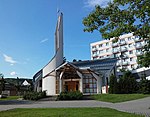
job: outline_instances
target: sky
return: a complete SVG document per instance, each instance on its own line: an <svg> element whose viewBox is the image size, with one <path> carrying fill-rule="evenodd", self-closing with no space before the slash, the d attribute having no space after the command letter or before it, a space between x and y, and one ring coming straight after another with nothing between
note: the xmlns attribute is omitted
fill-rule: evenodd
<svg viewBox="0 0 150 117"><path fill-rule="evenodd" d="M0 0L0 71L4 76L6 78L14 78L18 77L23 78L32 78L34 74L44 67L51 59L54 55L54 36L56 25L58 15L57 14L58 9L63 13L64 37L64 57L66 57L67 61L72 61L73 59L80 60L90 60L90 43L102 40L100 33L94 31L93 33L83 32L84 27L82 23L83 18L87 16L94 8L94 6L98 4L104 7L111 0Z"/></svg>

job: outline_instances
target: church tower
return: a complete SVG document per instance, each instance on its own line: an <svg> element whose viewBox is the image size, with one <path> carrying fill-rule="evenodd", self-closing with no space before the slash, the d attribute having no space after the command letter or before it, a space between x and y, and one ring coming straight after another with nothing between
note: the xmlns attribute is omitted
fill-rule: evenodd
<svg viewBox="0 0 150 117"><path fill-rule="evenodd" d="M60 66L63 62L63 15L62 12L58 18L58 20L55 33L55 53L59 55L57 55L56 67Z"/></svg>
<svg viewBox="0 0 150 117"><path fill-rule="evenodd" d="M42 91L46 91L47 95L56 95L56 73L55 69L61 65L62 63L63 65L63 15L64 14L60 13L59 17L58 17L56 29L55 34L55 54L53 58L51 60L43 69L42 87Z"/></svg>

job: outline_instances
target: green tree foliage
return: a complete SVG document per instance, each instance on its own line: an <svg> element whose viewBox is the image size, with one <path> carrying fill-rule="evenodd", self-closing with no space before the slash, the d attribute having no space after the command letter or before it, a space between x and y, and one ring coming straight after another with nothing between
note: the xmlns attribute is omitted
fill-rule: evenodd
<svg viewBox="0 0 150 117"><path fill-rule="evenodd" d="M110 77L109 88L109 93L114 94L116 94L118 92L118 88L117 77L116 79L115 75L111 75Z"/></svg>
<svg viewBox="0 0 150 117"><path fill-rule="evenodd" d="M138 63L143 66L148 67L150 67L150 52L146 51L148 52L145 52L145 54L140 56L138 56Z"/></svg>
<svg viewBox="0 0 150 117"><path fill-rule="evenodd" d="M34 92L34 86L33 82L30 82L30 85L28 87L28 91L32 92L33 90Z"/></svg>
<svg viewBox="0 0 150 117"><path fill-rule="evenodd" d="M33 92L27 92L23 95L23 99L28 100L38 100L42 98L45 98L46 96L46 91L41 92L37 92L31 91Z"/></svg>
<svg viewBox="0 0 150 117"><path fill-rule="evenodd" d="M150 81L146 79L144 79L140 81L140 92L144 94L150 94Z"/></svg>
<svg viewBox="0 0 150 117"><path fill-rule="evenodd" d="M1 83L0 81L1 90L4 91L5 89L5 81L4 76L1 72L0 75Z"/></svg>
<svg viewBox="0 0 150 117"><path fill-rule="evenodd" d="M0 78L4 77L4 76L1 72L0 74Z"/></svg>
<svg viewBox="0 0 150 117"><path fill-rule="evenodd" d="M18 76L16 82L15 86L17 90L18 94L19 94L21 86L19 82L19 79Z"/></svg>
<svg viewBox="0 0 150 117"><path fill-rule="evenodd" d="M97 30L103 35L101 36L105 39L109 39L115 36L117 41L119 36L124 34L133 32L133 35L139 36L139 38L141 38L147 41L147 43L144 48L143 51L145 51L145 55L140 57L139 59L139 63L144 66L146 67L150 66L150 41L150 4L149 0L114 0L113 3L108 3L107 7L103 8L100 6L95 6L95 10L92 11L88 16L83 19L83 23L85 27L84 30L84 31L89 32L94 32L92 31Z"/></svg>
<svg viewBox="0 0 150 117"><path fill-rule="evenodd" d="M123 75L120 79L118 85L118 93L127 94L136 93L138 89L137 88L137 84L136 79L135 79L130 71L126 71L126 73L125 71Z"/></svg>

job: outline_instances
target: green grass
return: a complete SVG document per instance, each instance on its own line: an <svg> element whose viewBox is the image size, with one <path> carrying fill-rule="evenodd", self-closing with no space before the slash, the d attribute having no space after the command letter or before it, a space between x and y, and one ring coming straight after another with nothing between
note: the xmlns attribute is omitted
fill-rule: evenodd
<svg viewBox="0 0 150 117"><path fill-rule="evenodd" d="M21 96L9 96L6 98L0 98L0 100L18 100L16 99L21 98Z"/></svg>
<svg viewBox="0 0 150 117"><path fill-rule="evenodd" d="M145 117L143 116L138 115L122 112L112 109L106 108L38 108L36 109L30 108L26 109L15 109L7 111L4 111L0 112L0 117Z"/></svg>
<svg viewBox="0 0 150 117"><path fill-rule="evenodd" d="M150 95L138 94L100 94L98 95L93 95L92 98L96 100L102 101L115 103L128 101L133 100L134 100L146 97L150 96Z"/></svg>

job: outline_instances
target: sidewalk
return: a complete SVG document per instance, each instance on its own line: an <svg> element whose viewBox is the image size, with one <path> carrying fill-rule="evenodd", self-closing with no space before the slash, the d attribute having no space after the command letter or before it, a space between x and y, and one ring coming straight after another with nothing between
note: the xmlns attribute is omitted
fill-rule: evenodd
<svg viewBox="0 0 150 117"><path fill-rule="evenodd" d="M16 105L15 102L11 104L6 104L4 105L0 100L0 111L12 109L17 108L59 108L66 107L64 108L76 107L74 108L81 107L106 107L116 109L120 111L122 111L132 113L141 114L147 116L145 117L150 117L150 97L145 98L141 99L126 102L118 103L111 103L98 101L92 100L88 100L72 101L34 101L36 102L27 101L23 103L20 103L19 105L18 101Z"/></svg>

